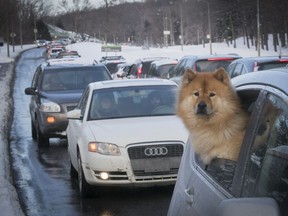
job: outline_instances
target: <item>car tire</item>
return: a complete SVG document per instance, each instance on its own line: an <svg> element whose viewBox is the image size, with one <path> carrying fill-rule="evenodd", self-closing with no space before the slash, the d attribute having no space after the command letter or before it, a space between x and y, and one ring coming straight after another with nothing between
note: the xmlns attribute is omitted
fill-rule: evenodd
<svg viewBox="0 0 288 216"><path fill-rule="evenodd" d="M31 120L31 131L32 139L35 140L37 139L37 131L35 126Z"/></svg>
<svg viewBox="0 0 288 216"><path fill-rule="evenodd" d="M86 180L85 177L82 167L82 162L80 152L77 153L78 170L78 183L79 191L80 195L82 198L91 197L92 186L89 185Z"/></svg>
<svg viewBox="0 0 288 216"><path fill-rule="evenodd" d="M75 178L78 177L78 173L76 169L74 167L70 159L70 176L71 178Z"/></svg>
<svg viewBox="0 0 288 216"><path fill-rule="evenodd" d="M43 135L41 131L40 132L40 127L38 122L37 125L36 129L37 135L37 139L38 147L48 147L49 145L49 138Z"/></svg>

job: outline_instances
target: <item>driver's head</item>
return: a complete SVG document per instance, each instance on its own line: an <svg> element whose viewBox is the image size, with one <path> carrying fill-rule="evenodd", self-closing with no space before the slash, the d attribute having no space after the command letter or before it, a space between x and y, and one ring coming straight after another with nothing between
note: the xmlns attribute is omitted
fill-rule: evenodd
<svg viewBox="0 0 288 216"><path fill-rule="evenodd" d="M112 109L114 105L114 98L113 94L104 94L100 96L100 106L102 110L108 111Z"/></svg>
<svg viewBox="0 0 288 216"><path fill-rule="evenodd" d="M160 94L156 92L152 92L149 96L150 103L151 103L153 107L159 106L161 103L161 98Z"/></svg>

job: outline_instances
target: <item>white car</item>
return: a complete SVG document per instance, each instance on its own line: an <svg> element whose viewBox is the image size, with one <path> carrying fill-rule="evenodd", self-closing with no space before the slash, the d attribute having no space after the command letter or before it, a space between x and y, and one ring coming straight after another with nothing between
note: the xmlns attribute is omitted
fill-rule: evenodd
<svg viewBox="0 0 288 216"><path fill-rule="evenodd" d="M80 194L84 197L91 194L91 186L155 186L175 184L179 166L183 152L184 146L188 138L188 132L182 122L175 114L175 101L177 89L177 84L170 80L147 79L133 80L125 79L91 83L87 87L82 96L76 109L68 112L67 116L69 120L67 130L68 148L71 164L71 168L70 173L72 177L78 176ZM107 108L109 103L113 105L113 109L104 112L102 108Z"/></svg>

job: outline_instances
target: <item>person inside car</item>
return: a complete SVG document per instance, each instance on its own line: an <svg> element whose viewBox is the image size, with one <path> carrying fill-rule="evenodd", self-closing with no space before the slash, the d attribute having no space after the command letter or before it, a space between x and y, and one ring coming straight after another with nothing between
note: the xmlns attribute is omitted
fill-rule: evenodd
<svg viewBox="0 0 288 216"><path fill-rule="evenodd" d="M53 91L56 90L54 91L60 90L64 90L65 88L65 87L62 82L59 76L60 75L54 74L49 74L49 77L48 78L44 80L43 90Z"/></svg>
<svg viewBox="0 0 288 216"><path fill-rule="evenodd" d="M117 109L116 110L115 100L113 94L104 94L99 97L99 107L98 112L101 117L113 117L118 115L119 113Z"/></svg>
<svg viewBox="0 0 288 216"><path fill-rule="evenodd" d="M150 92L149 99L148 98L150 105L150 109L153 113L153 109L154 110L158 107L159 107L163 104L161 99L161 95L157 92L152 92L151 94Z"/></svg>

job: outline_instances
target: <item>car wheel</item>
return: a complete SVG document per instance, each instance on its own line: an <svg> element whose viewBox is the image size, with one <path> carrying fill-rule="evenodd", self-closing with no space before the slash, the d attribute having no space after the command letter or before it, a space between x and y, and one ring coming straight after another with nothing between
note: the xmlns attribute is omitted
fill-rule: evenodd
<svg viewBox="0 0 288 216"><path fill-rule="evenodd" d="M82 162L80 154L80 152L79 151L77 155L78 167L78 181L80 196L84 198L86 197L90 197L91 195L91 187L87 182L85 178L85 177L82 167Z"/></svg>
<svg viewBox="0 0 288 216"><path fill-rule="evenodd" d="M72 178L76 178L78 176L78 172L77 171L74 167L70 159L70 177Z"/></svg>
<svg viewBox="0 0 288 216"><path fill-rule="evenodd" d="M36 128L37 136L38 147L48 147L49 145L49 138L43 135L41 131L40 130L39 123L38 123Z"/></svg>
<svg viewBox="0 0 288 216"><path fill-rule="evenodd" d="M36 128L31 120L31 127L32 139L35 140L37 139L37 132Z"/></svg>

